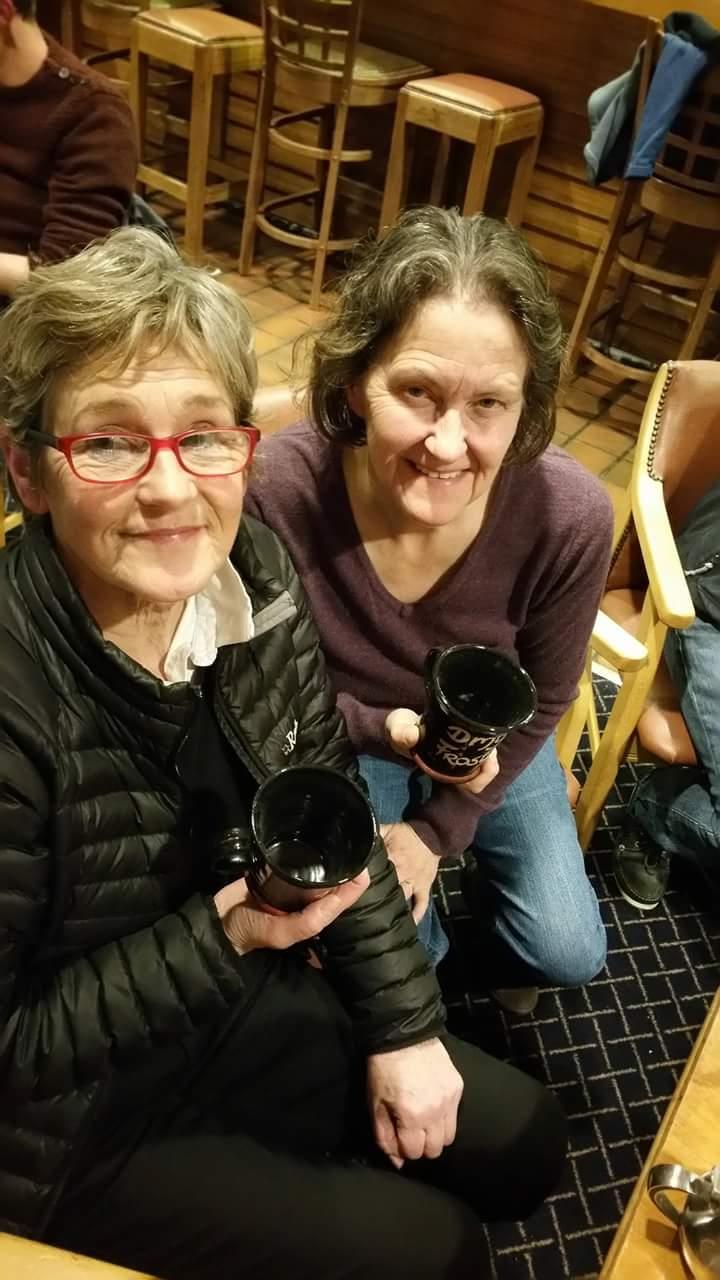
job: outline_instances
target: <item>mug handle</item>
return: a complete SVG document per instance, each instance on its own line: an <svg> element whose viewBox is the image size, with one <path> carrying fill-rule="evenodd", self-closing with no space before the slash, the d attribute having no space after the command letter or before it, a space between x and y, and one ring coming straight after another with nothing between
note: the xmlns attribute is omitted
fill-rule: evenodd
<svg viewBox="0 0 720 1280"><path fill-rule="evenodd" d="M668 1190L677 1190L689 1195L692 1190L692 1184L698 1175L691 1173L679 1164L655 1165L649 1172L647 1179L647 1190L656 1207L671 1221L679 1227L682 1221L682 1214L664 1193Z"/></svg>
<svg viewBox="0 0 720 1280"><path fill-rule="evenodd" d="M257 863L257 857L250 835L237 828L239 837L235 847L225 851L213 860L213 872L230 880L240 879L246 877Z"/></svg>

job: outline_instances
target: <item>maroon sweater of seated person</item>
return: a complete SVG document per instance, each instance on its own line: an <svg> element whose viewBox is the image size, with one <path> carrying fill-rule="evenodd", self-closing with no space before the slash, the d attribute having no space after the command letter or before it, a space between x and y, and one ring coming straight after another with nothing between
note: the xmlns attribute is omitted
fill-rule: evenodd
<svg viewBox="0 0 720 1280"><path fill-rule="evenodd" d="M531 724L509 736L499 749L500 774L478 798L452 785L436 784L420 816L410 822L418 834L438 855L458 855L472 841L478 819L501 804L504 792L545 742L574 697L608 569L613 524L611 504L599 481L567 454L553 446L533 463L505 468L498 477L484 525L468 551L429 593L414 604L402 604L385 589L369 561L353 518L343 475L341 449L322 440L308 423L300 423L263 441L256 456L244 509L270 525L287 545L311 604L332 681L356 751L399 761L386 742L383 723L389 710L402 706L423 710L423 662L430 646L472 642L491 646L517 658L531 674L538 688L539 708Z"/></svg>
<svg viewBox="0 0 720 1280"><path fill-rule="evenodd" d="M136 154L132 117L127 103L106 76L90 68L46 34L48 56L40 68L25 84L11 87L0 86L0 252L28 255L32 262L53 262L69 256L123 223L135 182Z"/></svg>

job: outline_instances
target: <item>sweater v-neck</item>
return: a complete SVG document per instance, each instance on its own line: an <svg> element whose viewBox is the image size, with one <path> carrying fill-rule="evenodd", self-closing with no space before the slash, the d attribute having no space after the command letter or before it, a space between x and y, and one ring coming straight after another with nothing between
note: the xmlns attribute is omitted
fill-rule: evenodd
<svg viewBox="0 0 720 1280"><path fill-rule="evenodd" d="M398 599L384 584L371 560L355 518L344 472L341 450L330 450L332 482L338 493L338 510L354 558L361 574L373 593L383 605L401 618L409 618L421 613L429 606L434 610L450 605L455 596L473 582L474 563L491 536L507 496L509 476L507 470L501 470L494 483L481 527L466 549L429 590L415 601L405 602Z"/></svg>

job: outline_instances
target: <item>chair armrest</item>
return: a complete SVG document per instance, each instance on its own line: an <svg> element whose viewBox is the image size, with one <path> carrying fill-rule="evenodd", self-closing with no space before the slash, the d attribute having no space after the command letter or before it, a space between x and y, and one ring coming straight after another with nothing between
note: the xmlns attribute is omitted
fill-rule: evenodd
<svg viewBox="0 0 720 1280"><path fill-rule="evenodd" d="M619 671L633 671L641 668L648 662L648 652L646 646L639 641L603 611L598 611L591 638L591 648Z"/></svg>
<svg viewBox="0 0 720 1280"><path fill-rule="evenodd" d="M636 499L633 503L633 515L648 577L649 585L660 620L670 629L682 629L688 627L695 619L695 612L669 520L664 500L662 482L653 479L636 464L636 473L632 478Z"/></svg>
<svg viewBox="0 0 720 1280"><path fill-rule="evenodd" d="M658 426L662 416L673 366L668 363L660 367L648 397L639 431L631 482L632 512L655 607L662 623L670 629L683 629L695 620L695 612L679 557L665 502L663 481L651 474Z"/></svg>

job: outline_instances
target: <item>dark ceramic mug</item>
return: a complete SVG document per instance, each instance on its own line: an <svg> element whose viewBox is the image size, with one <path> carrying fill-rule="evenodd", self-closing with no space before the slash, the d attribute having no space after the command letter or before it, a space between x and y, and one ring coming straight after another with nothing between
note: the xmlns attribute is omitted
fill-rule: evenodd
<svg viewBox="0 0 720 1280"><path fill-rule="evenodd" d="M369 802L361 788L337 770L322 766L291 766L270 777L260 786L253 800L249 833L243 829L230 829L219 838L215 848L215 871L226 879L245 877L255 900L266 909L283 912L298 911L338 886L355 878L366 867L378 838L377 822Z"/></svg>
<svg viewBox="0 0 720 1280"><path fill-rule="evenodd" d="M426 704L421 723L421 738L414 755L428 773L437 780L454 782L470 780L478 773L484 761L512 730L528 723L537 710L537 693L533 681L525 670L503 654L481 645L467 644L431 649L427 654L425 666Z"/></svg>

